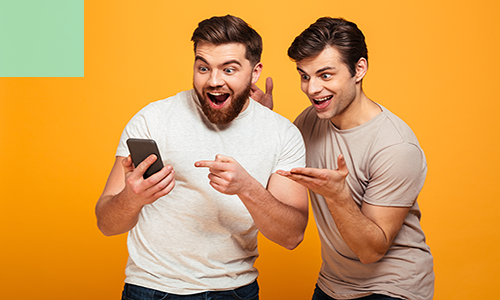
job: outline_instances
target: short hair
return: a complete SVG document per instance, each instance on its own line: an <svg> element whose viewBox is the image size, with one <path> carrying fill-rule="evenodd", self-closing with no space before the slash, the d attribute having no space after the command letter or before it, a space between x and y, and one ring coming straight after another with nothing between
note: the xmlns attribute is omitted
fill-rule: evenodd
<svg viewBox="0 0 500 300"><path fill-rule="evenodd" d="M364 35L355 23L346 20L342 18L322 17L312 24L299 35L295 39L288 50L288 56L297 63L306 58L317 56L326 48L330 46L337 50L340 54L342 62L346 64L352 76L356 75L356 65L360 58L365 58L368 62L368 53Z"/></svg>
<svg viewBox="0 0 500 300"><path fill-rule="evenodd" d="M246 46L245 58L248 59L253 66L260 62L263 45L261 36L242 19L231 15L221 16L215 16L200 22L195 30L191 39L194 43L194 50L196 51L198 43L204 42L216 45L235 43L240 43Z"/></svg>

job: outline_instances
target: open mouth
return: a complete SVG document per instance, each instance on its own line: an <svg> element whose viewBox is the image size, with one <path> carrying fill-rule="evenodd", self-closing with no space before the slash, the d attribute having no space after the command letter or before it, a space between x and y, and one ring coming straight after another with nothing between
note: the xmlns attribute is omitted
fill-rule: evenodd
<svg viewBox="0 0 500 300"><path fill-rule="evenodd" d="M318 106L323 106L327 104L328 104L329 100L331 100L333 96L328 96L326 97L314 99L312 99L314 103Z"/></svg>
<svg viewBox="0 0 500 300"><path fill-rule="evenodd" d="M214 92L208 92L207 95L210 100L212 105L214 108L218 108L222 107L230 95L228 93Z"/></svg>

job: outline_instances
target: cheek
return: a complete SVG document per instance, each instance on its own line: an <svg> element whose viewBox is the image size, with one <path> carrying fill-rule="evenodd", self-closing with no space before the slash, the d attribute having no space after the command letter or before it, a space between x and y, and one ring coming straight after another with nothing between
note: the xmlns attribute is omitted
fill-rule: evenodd
<svg viewBox="0 0 500 300"><path fill-rule="evenodd" d="M327 89L336 94L342 93L346 86L347 87L345 82L342 82L338 80L330 80L326 86Z"/></svg>
<svg viewBox="0 0 500 300"><path fill-rule="evenodd" d="M234 93L238 93L242 91L246 88L248 82L251 82L251 79L247 76L238 76L232 75L234 76L230 76L226 77L224 81L228 89L232 91Z"/></svg>
<svg viewBox="0 0 500 300"><path fill-rule="evenodd" d="M197 88L201 88L203 87L206 80L204 80L203 75L199 74L194 74L193 79L193 85Z"/></svg>
<svg viewBox="0 0 500 300"><path fill-rule="evenodd" d="M301 82L301 89L303 93L307 94L308 86L309 85L305 82Z"/></svg>

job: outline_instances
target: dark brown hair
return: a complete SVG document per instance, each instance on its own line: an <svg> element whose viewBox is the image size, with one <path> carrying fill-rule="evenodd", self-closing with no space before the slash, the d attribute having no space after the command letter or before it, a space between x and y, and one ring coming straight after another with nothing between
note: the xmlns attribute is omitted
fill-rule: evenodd
<svg viewBox="0 0 500 300"><path fill-rule="evenodd" d="M191 39L194 43L194 48L195 52L199 42L204 42L217 45L232 43L240 43L246 45L246 52L245 56L254 67L259 62L260 62L262 50L262 40L259 34L240 18L231 15L227 15L222 17L214 17L201 21L193 34Z"/></svg>
<svg viewBox="0 0 500 300"><path fill-rule="evenodd" d="M305 58L313 57L320 54L326 48L330 46L339 51L342 60L347 66L352 76L356 75L356 65L360 58L364 57L368 62L368 53L364 35L355 23L347 21L341 18L322 17L312 24L298 36L295 39L288 50L288 55L293 61L297 62Z"/></svg>

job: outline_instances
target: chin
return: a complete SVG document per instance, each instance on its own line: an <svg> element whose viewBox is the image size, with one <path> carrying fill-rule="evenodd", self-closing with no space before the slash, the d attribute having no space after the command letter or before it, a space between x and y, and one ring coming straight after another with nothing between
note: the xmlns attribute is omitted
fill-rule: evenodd
<svg viewBox="0 0 500 300"><path fill-rule="evenodd" d="M232 98L225 101L228 101L222 107L218 108L213 107L212 104L213 104L209 97L204 94L202 95L195 89L196 94L201 107L204 114L211 123L218 125L224 125L229 123L235 119L239 114L244 106L246 99L242 99L245 101L241 101L242 97L233 97L234 94L230 96Z"/></svg>
<svg viewBox="0 0 500 300"><path fill-rule="evenodd" d="M231 92L229 97L221 108L216 108L212 107L212 102L210 98L205 91L202 95L196 88L194 89L203 112L209 121L214 124L218 125L222 125L227 124L234 120L241 112L246 103L249 99L251 88L251 80L242 92L237 94L233 92Z"/></svg>

